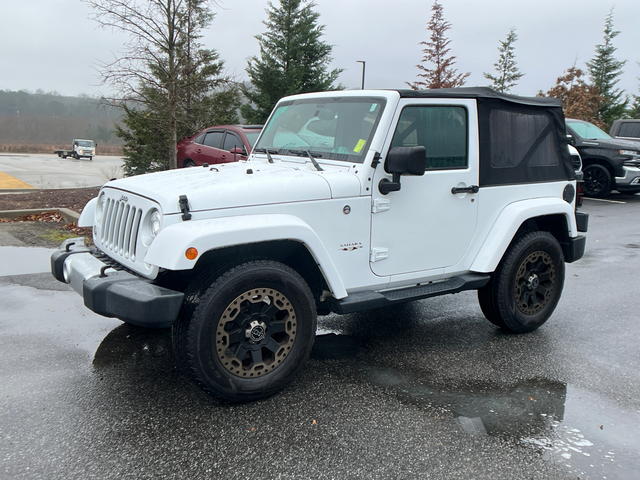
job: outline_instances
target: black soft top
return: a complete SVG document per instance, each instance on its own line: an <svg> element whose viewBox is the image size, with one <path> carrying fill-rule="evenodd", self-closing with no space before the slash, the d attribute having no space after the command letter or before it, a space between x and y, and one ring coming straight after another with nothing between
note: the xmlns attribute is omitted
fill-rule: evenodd
<svg viewBox="0 0 640 480"><path fill-rule="evenodd" d="M475 99L477 104L479 136L480 170L479 181L481 186L488 186L568 180L575 179L575 173L568 151L564 115L561 101L555 98L537 97L523 97L501 93L487 87L416 90L396 90L401 97L410 99L437 98Z"/></svg>
<svg viewBox="0 0 640 480"><path fill-rule="evenodd" d="M488 87L464 87L462 88L428 89L424 90L397 90L401 97L406 98L463 98L486 99L495 99L522 105L546 107L562 107L562 102L558 99L550 97L526 97L507 94L496 91Z"/></svg>

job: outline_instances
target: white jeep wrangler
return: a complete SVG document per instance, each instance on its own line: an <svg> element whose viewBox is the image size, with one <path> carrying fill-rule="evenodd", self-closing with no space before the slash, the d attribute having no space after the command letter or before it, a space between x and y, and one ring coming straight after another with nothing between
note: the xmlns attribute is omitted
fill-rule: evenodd
<svg viewBox="0 0 640 480"><path fill-rule="evenodd" d="M92 227L95 250L85 246L82 238L67 240L52 257L52 273L82 295L86 306L98 314L149 327L171 327L176 358L205 390L230 401L247 401L271 395L290 382L309 354L314 341L317 313L347 313L476 288L481 308L490 322L511 332L533 332L550 317L562 293L566 262L576 261L584 254L588 215L577 212L576 176L568 150L561 102L549 98L518 98L482 88L419 91L337 91L285 97L276 105L248 161L157 173L108 182L82 212L79 225Z"/></svg>

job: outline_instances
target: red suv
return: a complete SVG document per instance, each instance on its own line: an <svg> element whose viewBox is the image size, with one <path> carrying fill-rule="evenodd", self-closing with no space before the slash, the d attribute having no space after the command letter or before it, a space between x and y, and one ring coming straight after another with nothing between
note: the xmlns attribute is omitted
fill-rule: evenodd
<svg viewBox="0 0 640 480"><path fill-rule="evenodd" d="M246 160L262 129L262 125L226 125L208 127L197 134L183 138L177 145L177 161L178 167L187 167L200 166L205 163L212 164L231 162L241 160Z"/></svg>

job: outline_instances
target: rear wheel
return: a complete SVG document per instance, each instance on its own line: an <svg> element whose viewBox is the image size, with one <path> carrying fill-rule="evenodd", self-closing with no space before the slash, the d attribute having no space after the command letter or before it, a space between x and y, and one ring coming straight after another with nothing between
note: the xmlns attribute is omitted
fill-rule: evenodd
<svg viewBox="0 0 640 480"><path fill-rule="evenodd" d="M555 309L560 298L564 283L565 269L564 260L561 247L553 235L547 232L529 232L517 238L508 249L488 284L477 292L481 308L487 319L497 326L515 333L523 333L536 330L546 322Z"/></svg>
<svg viewBox="0 0 640 480"><path fill-rule="evenodd" d="M608 169L602 165L598 164L591 164L583 168L584 178L584 194L591 197L602 198L608 196L613 187L612 178Z"/></svg>
<svg viewBox="0 0 640 480"><path fill-rule="evenodd" d="M290 267L274 261L260 260L243 263L218 276L198 300L194 310L185 309L172 331L174 347L178 349L178 355L186 364L187 370L204 389L226 400L240 402L255 400L272 395L290 383L308 356L315 340L316 320L315 302L311 291L302 277Z"/></svg>

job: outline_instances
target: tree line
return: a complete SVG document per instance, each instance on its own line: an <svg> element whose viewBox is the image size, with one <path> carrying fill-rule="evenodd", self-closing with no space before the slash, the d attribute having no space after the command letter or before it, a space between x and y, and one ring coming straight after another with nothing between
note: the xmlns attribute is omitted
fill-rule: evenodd
<svg viewBox="0 0 640 480"><path fill-rule="evenodd" d="M22 91L17 92L0 90L0 143L23 144L31 145L38 144L54 145L60 148L70 145L73 138L92 138L101 144L120 145L122 141L115 135L114 124L120 117L120 111L112 108L103 108L99 99L87 96L77 97L62 96L55 92L44 93L41 89L33 93Z"/></svg>
<svg viewBox="0 0 640 480"><path fill-rule="evenodd" d="M125 174L130 175L177 167L176 144L179 139L212 125L244 123L263 124L279 99L286 95L345 88L337 82L342 69L330 69L332 46L323 40L324 30L312 0L278 0L277 5L269 1L264 22L265 32L255 36L259 44L259 54L248 58L246 70L248 82L240 83L224 74L224 62L214 50L202 44L202 32L211 25L216 0L82 0L92 8L92 17L101 27L118 30L129 35L123 55L102 62L98 67L104 83L115 94L101 100L101 104L118 111L120 119L113 133L124 144ZM613 27L613 8L606 18L603 41L584 70L573 65L564 72L550 90L538 94L562 99L567 117L587 120L607 129L614 119L626 116L640 119L640 96L629 96L616 87L626 61L617 61L613 41L619 33ZM429 38L422 43L423 55L417 66L416 80L405 82L412 89L461 87L471 73L457 71L447 32L452 26L445 18L442 5L435 0L431 8L432 14L427 24ZM515 56L516 28L512 27L498 46L499 55L492 72L484 72L484 76L496 91L509 92L525 74L519 71Z"/></svg>

